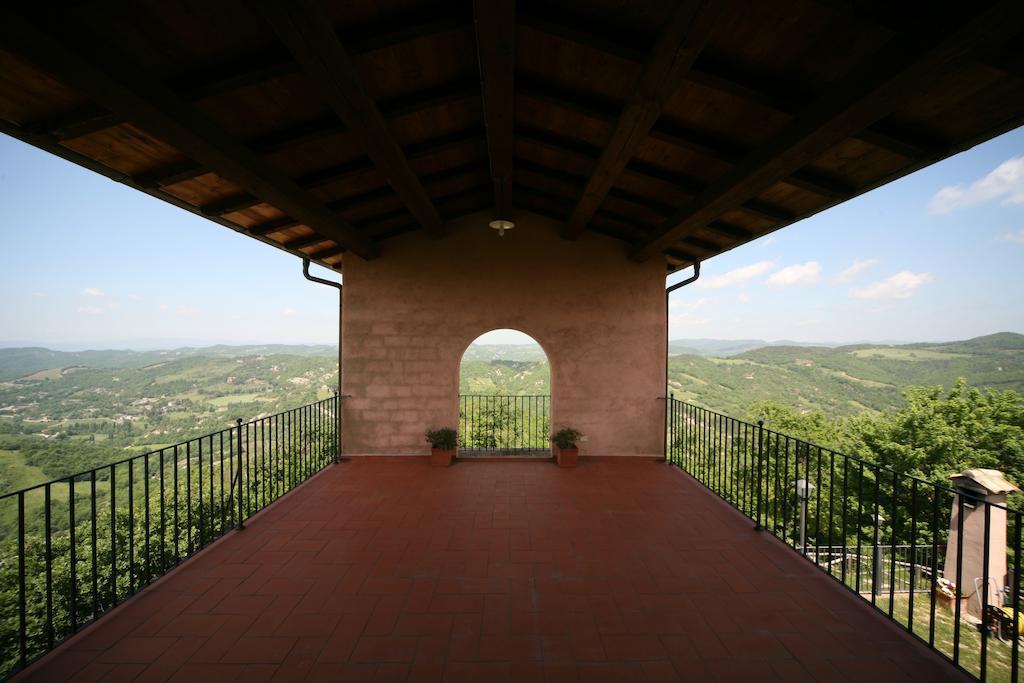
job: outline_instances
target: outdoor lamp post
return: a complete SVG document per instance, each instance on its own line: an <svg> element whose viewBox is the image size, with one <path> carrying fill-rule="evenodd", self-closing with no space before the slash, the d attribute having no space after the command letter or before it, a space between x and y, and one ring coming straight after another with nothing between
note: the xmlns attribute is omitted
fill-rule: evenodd
<svg viewBox="0 0 1024 683"><path fill-rule="evenodd" d="M804 479L799 479L794 482L794 487L797 495L800 501L800 548L804 551L806 540L806 515L808 500L812 491L816 488L814 484Z"/></svg>

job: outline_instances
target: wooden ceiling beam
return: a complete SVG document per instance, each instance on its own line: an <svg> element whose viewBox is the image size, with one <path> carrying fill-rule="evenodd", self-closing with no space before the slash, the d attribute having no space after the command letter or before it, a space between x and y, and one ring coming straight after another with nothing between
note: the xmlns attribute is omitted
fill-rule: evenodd
<svg viewBox="0 0 1024 683"><path fill-rule="evenodd" d="M633 160L626 167L625 172L633 174L645 180L656 180L670 185L677 191L690 197L696 196L706 188L707 184L697 179L669 171L644 162ZM577 141L570 141L548 133L528 129L520 131L519 136L556 151L573 154L592 161L597 159L596 148ZM795 218L793 214L783 208L761 200L752 199L741 204L737 209L766 220L791 222ZM544 174L555 179L577 183L582 181L581 176L560 171L525 160L515 162L526 170ZM637 203L639 196L616 187L609 190L609 196L616 196ZM657 206L664 208L668 206L649 198L644 198L643 204L646 208L657 211ZM671 211L663 211L665 216L671 215Z"/></svg>
<svg viewBox="0 0 1024 683"><path fill-rule="evenodd" d="M751 150L686 127L663 120L655 123L650 132L650 137L724 163L735 164L744 158ZM615 123L616 115L612 106L607 103L559 92L554 87L532 80L521 79L516 91L519 95L542 102L607 123ZM822 196L834 199L849 197L856 193L856 188L840 179L803 169L794 173L790 180L793 185Z"/></svg>
<svg viewBox="0 0 1024 683"><path fill-rule="evenodd" d="M813 99L812 95L794 90L791 84L751 74L743 69L702 54L691 67L685 79L791 116L799 115ZM604 52L637 64L642 64L646 58L642 51L607 37L591 34L569 25L571 20L555 21L534 16L527 16L520 20L530 27L561 39ZM934 146L896 137L884 130L884 124L860 132L856 137L891 152L916 160L930 156L932 147L941 147L941 141Z"/></svg>
<svg viewBox="0 0 1024 683"><path fill-rule="evenodd" d="M249 86L262 84L279 77L298 72L299 67L285 49L263 49L231 59L219 65L188 73L173 79L167 86L185 101L194 102L223 95ZM468 23L461 17L439 18L417 17L406 26L379 32L373 27L364 27L350 32L353 36L346 44L350 55L365 54L419 38L468 27ZM26 124L25 128L36 133L48 133L60 140L67 140L91 134L123 123L123 118L103 107L91 104L61 114L55 117Z"/></svg>
<svg viewBox="0 0 1024 683"><path fill-rule="evenodd" d="M494 185L496 218L508 218L511 206L512 176L514 144L514 87L516 28L515 0L474 0L474 10L476 41L492 180Z"/></svg>
<svg viewBox="0 0 1024 683"><path fill-rule="evenodd" d="M333 211L351 210L392 195L390 188L385 186L330 202L326 205ZM460 166L424 175L422 179L425 185L431 185L455 178L485 171L488 166L478 162L471 162ZM269 220L251 227L248 231L255 235L266 235L299 225L293 220L284 218ZM382 215L350 221L353 225L360 229L365 225L382 219ZM392 214L407 213L407 208L392 210L385 213Z"/></svg>
<svg viewBox="0 0 1024 683"><path fill-rule="evenodd" d="M318 200L243 144L238 142L190 105L137 69L134 61L108 51L109 46L94 46L87 58L74 51L65 39L58 39L40 29L18 13L6 7L0 10L0 37L5 48L24 58L64 83L90 96L100 105L119 114L152 135L213 170L226 179L365 258L373 258L379 254L377 246L357 233L351 225L335 216Z"/></svg>
<svg viewBox="0 0 1024 683"><path fill-rule="evenodd" d="M300 187L311 189L376 172L378 168L368 159L364 157L337 165L311 172L294 180ZM404 150L407 158L412 160L432 156L472 140L482 139L482 131L474 128L407 146ZM241 193L205 204L199 208L204 215L221 216L250 208L261 203L259 198L247 193Z"/></svg>
<svg viewBox="0 0 1024 683"><path fill-rule="evenodd" d="M422 186L376 104L363 88L358 72L332 26L330 18L316 0L261 0L255 4L268 24L287 47L315 89L364 146L367 154L406 206L430 235L441 238L445 233L444 222Z"/></svg>
<svg viewBox="0 0 1024 683"><path fill-rule="evenodd" d="M926 84L939 77L949 68L967 58L978 48L1008 37L1021 22L1024 5L1009 0L995 3L978 15L956 22L954 28L943 33L938 41L925 29L919 36L902 36L893 40L848 76L837 83L771 140L760 147L662 224L654 234L633 250L633 259L644 260L669 247L696 229L705 225L806 165L828 149L858 133L885 116Z"/></svg>
<svg viewBox="0 0 1024 683"><path fill-rule="evenodd" d="M712 0L688 0L679 4L659 36L636 84L624 107L595 167L563 231L563 238L576 240L586 228L591 218L649 133L661 114L664 104L676 91L689 69L711 37L720 17L724 14L725 3Z"/></svg>
<svg viewBox="0 0 1024 683"><path fill-rule="evenodd" d="M316 260L321 260L342 254L346 251L341 247L336 245L328 247L308 253L309 258Z"/></svg>
<svg viewBox="0 0 1024 683"><path fill-rule="evenodd" d="M313 234L291 240L285 243L285 246L291 249L299 250L325 242L332 241L318 234L314 233Z"/></svg>
<svg viewBox="0 0 1024 683"><path fill-rule="evenodd" d="M247 145L264 154L277 153L292 146L311 142L347 132L347 128L334 114L324 117L319 117L301 124L266 133L249 141ZM383 102L380 106L382 112L388 120L480 96L479 85L462 83L454 83L449 85L427 89L409 96ZM146 187L163 187L198 177L210 171L201 165L189 161L169 165L151 170L135 176L136 182Z"/></svg>

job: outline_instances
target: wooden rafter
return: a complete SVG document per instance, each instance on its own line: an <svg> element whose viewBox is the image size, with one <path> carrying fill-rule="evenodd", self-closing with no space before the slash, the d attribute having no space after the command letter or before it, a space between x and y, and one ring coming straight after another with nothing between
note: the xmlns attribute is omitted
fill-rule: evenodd
<svg viewBox="0 0 1024 683"><path fill-rule="evenodd" d="M655 123L650 132L650 137L694 152L708 158L734 165L742 160L751 150L704 133L662 120ZM538 101L600 121L614 125L617 119L614 107L594 100L583 101L579 98L532 81L526 81L517 85L517 94ZM804 169L795 172L787 181L796 186L819 195L831 198L846 198L856 193L856 188L838 178Z"/></svg>
<svg viewBox="0 0 1024 683"><path fill-rule="evenodd" d="M308 173L295 179L296 183L307 190L346 180L360 177L377 171L376 167L368 158L362 157L354 160ZM414 160L435 155L467 142L481 139L483 132L476 128L472 128L407 146L403 150L408 160ZM260 198L244 193L231 196L205 204L199 209L206 215L221 216L253 207L261 203Z"/></svg>
<svg viewBox="0 0 1024 683"><path fill-rule="evenodd" d="M694 0L680 3L659 36L630 97L621 112L614 129L563 231L563 237L574 240L581 234L617 179L660 116L664 104L676 90L700 52L709 40L726 3L709 0Z"/></svg>
<svg viewBox="0 0 1024 683"><path fill-rule="evenodd" d="M687 80L756 104L793 116L803 111L813 99L812 95L793 91L790 85L749 73L743 69L702 55L691 67L686 76ZM642 64L645 58L642 51L607 37L599 36L569 25L570 20L554 21L527 14L519 20L523 24L552 36L612 55L625 61ZM932 154L931 149L942 146L898 137L887 130L880 122L876 127L859 132L858 137L871 144L914 160L924 159Z"/></svg>
<svg viewBox="0 0 1024 683"><path fill-rule="evenodd" d="M296 72L299 67L284 49L264 49L175 79L167 85L182 99L192 102L223 95L248 86L263 84L273 79ZM346 44L350 55L359 55L390 47L411 40L454 30L467 26L462 18L441 18L417 19L407 25L385 31L377 31L372 27L357 31L366 38L355 37ZM73 139L115 126L124 121L118 114L98 105L87 105L49 119L34 122L24 126L31 132L51 134L60 140Z"/></svg>
<svg viewBox="0 0 1024 683"><path fill-rule="evenodd" d="M515 12L515 0L474 0L476 40L492 179L494 184L497 218L507 218L511 202L514 138Z"/></svg>
<svg viewBox="0 0 1024 683"><path fill-rule="evenodd" d="M246 143L253 149L264 154L276 153L291 146L319 140L348 131L346 127L334 114L271 132L257 137ZM380 107L384 116L390 120L454 102L479 97L479 86L460 83L456 83L445 87L432 88L395 101L382 103ZM210 171L199 164L190 161L157 168L138 175L134 178L141 186L163 187L195 178Z"/></svg>
<svg viewBox="0 0 1024 683"><path fill-rule="evenodd" d="M271 204L328 238L367 259L379 254L376 244L361 236L351 225L335 216L322 203L244 145L238 142L190 105L137 69L134 62L97 47L86 59L8 7L0 10L0 35L4 48L22 56L68 85L90 95L102 106L111 110L258 197Z"/></svg>
<svg viewBox="0 0 1024 683"><path fill-rule="evenodd" d="M802 167L831 147L853 136L886 115L927 83L943 74L950 66L968 58L978 47L1009 38L1020 24L1024 8L1019 2L998 2L979 15L946 31L942 40L936 44L915 36L902 36L889 42L880 52L834 86L771 140L759 148L663 223L650 237L632 250L633 259L644 260L669 247L683 237Z"/></svg>
<svg viewBox="0 0 1024 683"><path fill-rule="evenodd" d="M681 174L668 171L645 162L635 160L626 165L624 172L634 175L646 181L655 180L671 185L677 192L693 198L708 186L698 179ZM599 158L597 148L553 135L526 128L519 131L519 137L561 153L576 155L588 161L595 162ZM795 218L792 214L781 208L762 201L749 201L738 205L736 209L765 220L778 221L791 221ZM556 173L565 181L582 184L586 181L582 178L525 161L516 161L526 168L551 176ZM621 197L626 193L618 188L611 188L607 195ZM652 208L654 200L646 199L648 208ZM663 211L665 216L671 215L671 211ZM802 177L802 173L793 175ZM819 188L820 194L825 191Z"/></svg>
<svg viewBox="0 0 1024 683"><path fill-rule="evenodd" d="M352 132L358 136L368 155L405 205L429 234L439 237L444 235L444 223L391 132L381 112L362 86L356 69L333 28L326 12L313 0L290 2L286 0L264 0L256 4L266 20L294 57L313 86Z"/></svg>

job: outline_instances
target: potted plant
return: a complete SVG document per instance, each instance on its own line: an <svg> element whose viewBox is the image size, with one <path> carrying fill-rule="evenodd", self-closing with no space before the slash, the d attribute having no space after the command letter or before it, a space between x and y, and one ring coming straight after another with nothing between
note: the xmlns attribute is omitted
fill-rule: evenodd
<svg viewBox="0 0 1024 683"><path fill-rule="evenodd" d="M431 456L430 465L440 467L449 467L456 451L458 440L457 433L455 429L448 427L443 427L435 430L428 430L425 435L426 439L431 445Z"/></svg>
<svg viewBox="0 0 1024 683"><path fill-rule="evenodd" d="M553 435L551 439L555 447L555 455L557 464L561 467L576 467L578 460L578 449L577 442L584 435L576 429L566 427L560 430Z"/></svg>

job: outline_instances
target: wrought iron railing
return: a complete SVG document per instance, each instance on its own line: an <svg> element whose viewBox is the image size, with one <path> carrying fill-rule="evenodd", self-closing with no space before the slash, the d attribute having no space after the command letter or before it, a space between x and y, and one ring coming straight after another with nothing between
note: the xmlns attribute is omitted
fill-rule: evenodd
<svg viewBox="0 0 1024 683"><path fill-rule="evenodd" d="M508 455L550 453L550 416L548 395L460 395L459 400L459 450L461 454Z"/></svg>
<svg viewBox="0 0 1024 683"><path fill-rule="evenodd" d="M752 520L757 528L772 534L968 674L983 681L1018 681L1020 657L1022 512L781 433L764 426L732 418L670 397L667 406L667 459ZM1001 520L1005 514L1008 575L996 577L990 568L994 518ZM966 575L962 548L972 543L982 546L984 562L980 577ZM966 510L983 514L983 533L965 539L964 522ZM958 542L951 572L944 557L954 509ZM989 602L990 590L977 590L978 586L993 586L996 599ZM970 621L968 610L984 616Z"/></svg>
<svg viewBox="0 0 1024 683"><path fill-rule="evenodd" d="M291 410L245 422L239 419L233 427L0 496L0 522L5 536L0 543L0 679L13 674L233 528L242 528L245 520L338 458L339 396L335 396Z"/></svg>

